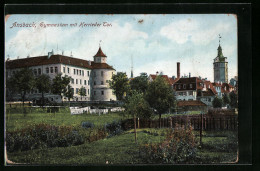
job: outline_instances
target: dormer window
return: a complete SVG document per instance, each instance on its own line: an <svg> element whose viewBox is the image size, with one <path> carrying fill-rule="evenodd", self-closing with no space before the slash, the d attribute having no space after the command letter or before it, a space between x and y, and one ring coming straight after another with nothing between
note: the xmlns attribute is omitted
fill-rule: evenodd
<svg viewBox="0 0 260 171"><path fill-rule="evenodd" d="M186 89L186 84L183 84L183 88Z"/></svg>

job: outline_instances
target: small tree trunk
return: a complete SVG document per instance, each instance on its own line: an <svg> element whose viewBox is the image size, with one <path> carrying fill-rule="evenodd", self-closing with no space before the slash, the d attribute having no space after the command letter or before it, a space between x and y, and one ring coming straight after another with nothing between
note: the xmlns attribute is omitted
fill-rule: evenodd
<svg viewBox="0 0 260 171"><path fill-rule="evenodd" d="M135 143L137 143L137 138L136 125L136 118L134 114L134 125L135 139Z"/></svg>
<svg viewBox="0 0 260 171"><path fill-rule="evenodd" d="M44 105L44 94L42 90L42 109Z"/></svg>
<svg viewBox="0 0 260 171"><path fill-rule="evenodd" d="M159 128L161 128L161 114L159 114Z"/></svg>

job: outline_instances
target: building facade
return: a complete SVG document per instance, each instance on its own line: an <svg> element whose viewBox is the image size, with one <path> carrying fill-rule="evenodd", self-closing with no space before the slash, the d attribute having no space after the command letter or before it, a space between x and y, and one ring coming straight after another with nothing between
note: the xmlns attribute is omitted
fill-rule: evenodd
<svg viewBox="0 0 260 171"><path fill-rule="evenodd" d="M100 46L97 53L94 57L94 61L89 61L72 57L64 56L65 55L54 54L53 51L48 53L48 55L44 56L32 57L22 58L24 59L8 60L6 62L6 76L11 77L14 73L23 68L30 68L33 72L36 77L42 74L45 74L49 76L51 80L58 74L60 74L63 76L67 75L67 76L71 77L70 84L71 88L74 93L74 98L69 100L76 101L105 101L116 100L116 96L112 93L112 89L109 88L109 80L111 80L113 74L116 74L116 70L111 66L106 63L106 57L102 51ZM45 98L49 101L61 102L61 100L68 101L67 97L63 97L63 99L58 95L53 94L50 92L45 94ZM37 100L41 98L41 93L36 89L35 89L28 93L27 94L26 99L31 100ZM86 95L82 97L79 95L79 91L82 86L85 90ZM21 96L17 94L12 97L12 100L20 100ZM8 86L7 89L8 92Z"/></svg>

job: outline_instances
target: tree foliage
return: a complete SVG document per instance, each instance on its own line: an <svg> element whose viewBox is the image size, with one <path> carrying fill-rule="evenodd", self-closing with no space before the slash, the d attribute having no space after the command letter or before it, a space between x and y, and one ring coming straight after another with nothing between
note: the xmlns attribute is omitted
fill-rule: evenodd
<svg viewBox="0 0 260 171"><path fill-rule="evenodd" d="M119 72L118 73L112 76L112 80L109 83L110 88L113 89L113 93L115 93L117 98L117 100L122 100L124 99L124 95L128 93L130 89L129 81L126 74L127 73Z"/></svg>
<svg viewBox="0 0 260 171"><path fill-rule="evenodd" d="M141 73L140 76L135 77L134 79L130 81L131 90L135 90L139 92L145 93L148 87L148 77L147 73Z"/></svg>
<svg viewBox="0 0 260 171"><path fill-rule="evenodd" d="M49 75L43 74L39 76L36 79L36 88L41 92L42 96L42 107L44 104L44 93L46 93L50 91L51 87L51 81Z"/></svg>
<svg viewBox="0 0 260 171"><path fill-rule="evenodd" d="M222 99L217 97L214 98L212 103L214 108L221 108L222 106Z"/></svg>
<svg viewBox="0 0 260 171"><path fill-rule="evenodd" d="M86 96L86 90L83 86L79 89L78 93L81 97L81 101L82 101L82 97L85 96Z"/></svg>
<svg viewBox="0 0 260 171"><path fill-rule="evenodd" d="M233 108L237 108L238 107L238 103L237 100L238 102L238 97L236 93L233 91L229 94L230 100L230 106Z"/></svg>
<svg viewBox="0 0 260 171"><path fill-rule="evenodd" d="M69 85L68 84L67 89L65 94L65 98L66 96L70 102L70 99L72 99L74 95L74 92L71 86Z"/></svg>
<svg viewBox="0 0 260 171"><path fill-rule="evenodd" d="M57 74L53 80L51 81L53 82L52 85L52 93L55 94L60 95L62 101L63 94L64 95L65 95L67 90L67 86L69 85L70 81L70 77L66 76L68 75L62 76L62 74Z"/></svg>
<svg viewBox="0 0 260 171"><path fill-rule="evenodd" d="M24 104L26 93L30 92L35 86L35 78L31 69L27 68L24 68L18 71L12 76L14 78L10 78L10 81L12 81L8 83L10 88L14 90L18 93L22 95L21 96L23 103L23 107L24 105ZM9 84L11 83L12 85Z"/></svg>
<svg viewBox="0 0 260 171"><path fill-rule="evenodd" d="M162 76L157 76L155 80L148 84L148 87L145 98L151 107L156 110L159 115L160 125L161 127L161 114L168 111L173 105L174 107L175 98L173 90L171 87Z"/></svg>
<svg viewBox="0 0 260 171"><path fill-rule="evenodd" d="M228 104L230 104L230 98L228 93L224 93L223 97L222 98L223 105L226 106Z"/></svg>

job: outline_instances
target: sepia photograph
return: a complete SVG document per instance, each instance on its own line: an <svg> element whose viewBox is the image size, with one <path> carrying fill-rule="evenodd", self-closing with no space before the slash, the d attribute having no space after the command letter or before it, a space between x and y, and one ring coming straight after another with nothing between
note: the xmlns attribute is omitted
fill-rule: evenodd
<svg viewBox="0 0 260 171"><path fill-rule="evenodd" d="M236 14L225 13L219 14L214 14L9 14L5 15L5 136L5 165L116 165L191 164L235 164L239 163L238 129L239 121L238 98L239 94L238 85L238 18Z"/></svg>

